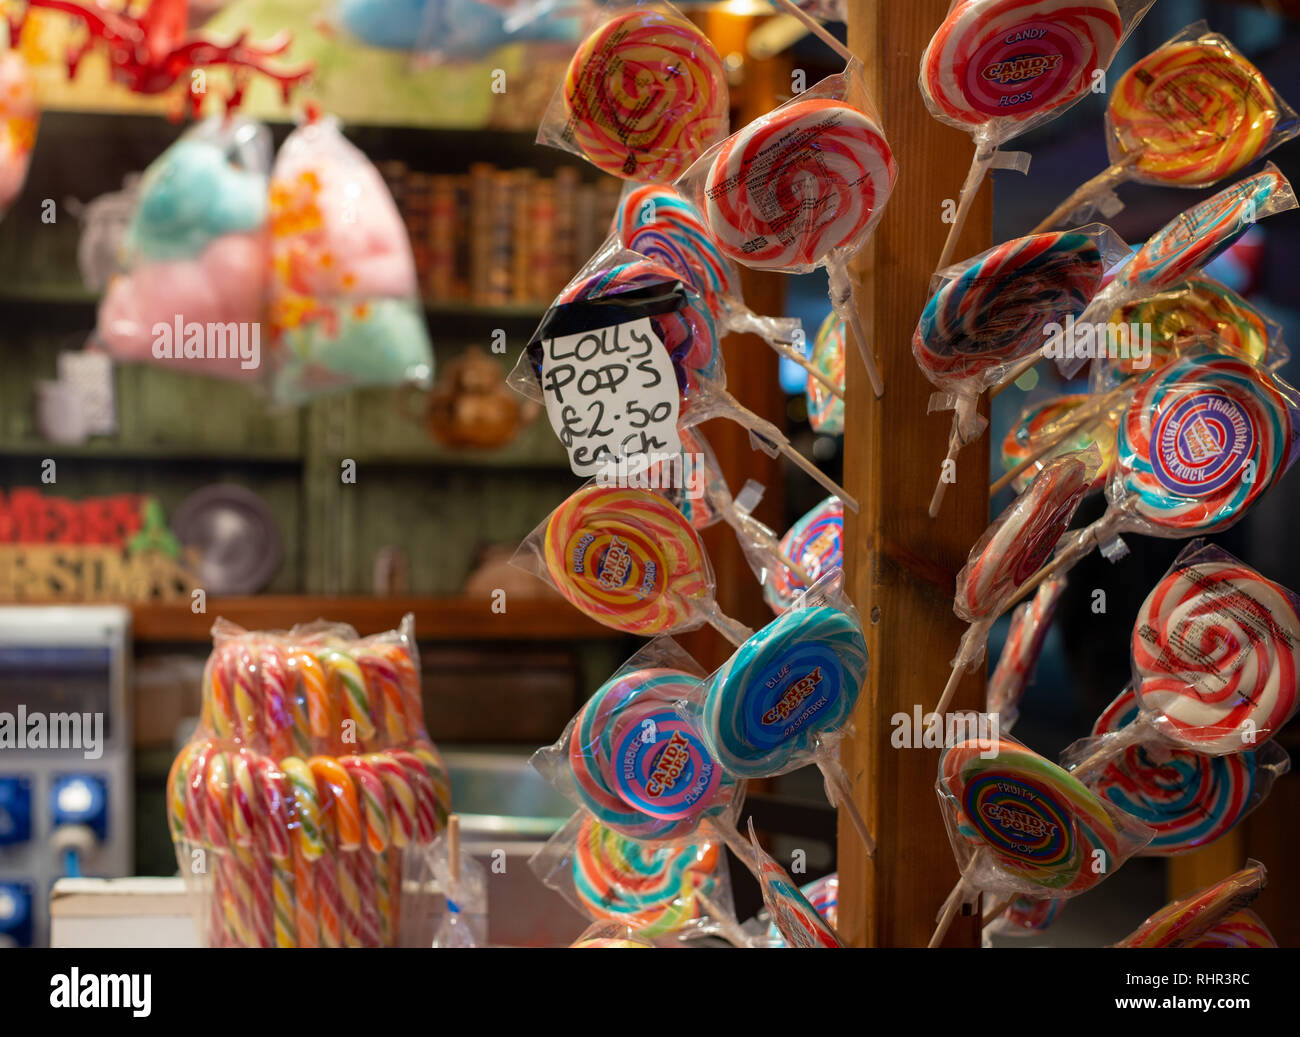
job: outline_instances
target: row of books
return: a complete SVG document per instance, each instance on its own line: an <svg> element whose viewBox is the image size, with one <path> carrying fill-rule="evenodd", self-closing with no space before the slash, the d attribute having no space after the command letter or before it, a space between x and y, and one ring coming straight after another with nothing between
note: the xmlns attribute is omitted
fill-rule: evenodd
<svg viewBox="0 0 1300 1037"><path fill-rule="evenodd" d="M480 306L548 305L608 236L622 183L605 175L595 182L584 182L577 168L564 167L548 178L531 169L502 169L486 163L474 164L466 175L439 175L417 172L396 161L380 166L408 229L423 295L430 302L465 302Z"/></svg>

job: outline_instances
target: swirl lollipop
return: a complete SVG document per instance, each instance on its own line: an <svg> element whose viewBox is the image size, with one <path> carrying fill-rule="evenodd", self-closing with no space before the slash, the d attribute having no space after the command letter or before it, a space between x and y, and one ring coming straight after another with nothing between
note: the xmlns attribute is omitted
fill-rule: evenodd
<svg viewBox="0 0 1300 1037"><path fill-rule="evenodd" d="M747 636L747 628L721 613L712 598L712 575L702 543L692 526L663 498L646 491L589 485L575 492L549 516L543 539L543 553L547 571L559 592L580 611L604 625L645 636L692 628L703 619L737 644Z"/></svg>
<svg viewBox="0 0 1300 1037"><path fill-rule="evenodd" d="M1022 586L1055 548L1085 496L1089 480L1088 466L1078 455L1067 455L1048 464L1023 494L1006 509L973 546L966 564L957 576L954 612L970 624L961 641L951 675L935 710L943 715L965 671L983 656L990 628Z"/></svg>
<svg viewBox="0 0 1300 1037"><path fill-rule="evenodd" d="M754 855L760 866L760 880L764 902L772 918L772 925L779 933L785 946L796 948L840 948L844 946L833 926L805 896L778 862L759 847L752 818L748 822L749 833Z"/></svg>
<svg viewBox="0 0 1300 1037"><path fill-rule="evenodd" d="M1288 136L1277 132L1280 121L1291 114L1260 71L1221 34L1207 33L1192 39L1175 38L1134 64L1115 85L1108 98L1107 121L1111 166L1081 186L1037 228L1049 228L1127 180L1177 187L1209 187L1260 158Z"/></svg>
<svg viewBox="0 0 1300 1037"><path fill-rule="evenodd" d="M1119 866L1128 847L1126 833L1120 832L1102 800L1067 772L1018 743L1004 740L963 740L946 749L941 756L936 787L954 850L963 866L962 877L947 902L930 946L939 945L967 891L985 887L997 892L1066 898L1091 889Z"/></svg>
<svg viewBox="0 0 1300 1037"><path fill-rule="evenodd" d="M829 274L831 303L853 331L877 396L884 390L857 311L847 261L866 239L891 195L897 172L893 154L876 119L868 113L861 67L852 61L844 74L830 77L804 95L781 106L737 132L706 157L707 171L691 189L709 232L725 255L749 267L797 273L825 266Z"/></svg>
<svg viewBox="0 0 1300 1037"><path fill-rule="evenodd" d="M837 873L832 873L799 888L799 893L833 931L838 919L838 892L839 882ZM788 947L780 928L774 922L769 925L767 935L769 942L777 946Z"/></svg>
<svg viewBox="0 0 1300 1037"><path fill-rule="evenodd" d="M913 354L920 368L937 387L956 398L954 422L947 457L929 509L931 517L937 516L947 485L946 475L962 446L979 433L984 424L976 412L980 393L1004 375L1011 365L1043 349L1043 328L1050 323L1062 325L1085 310L1100 286L1105 269L1096 238L1086 233L1070 232L1024 237L1000 245L972 261L961 274L947 281L929 300L912 339Z"/></svg>
<svg viewBox="0 0 1300 1037"><path fill-rule="evenodd" d="M1224 919L1248 906L1265 886L1267 877L1263 864L1252 861L1247 866L1222 880L1168 905L1144 921L1140 927L1113 946L1120 948L1169 948L1186 946L1200 938Z"/></svg>
<svg viewBox="0 0 1300 1037"><path fill-rule="evenodd" d="M933 117L972 134L977 149L971 169L962 188L957 214L937 268L946 268L979 187L1001 143L1063 111L1091 89L1095 72L1108 68L1126 29L1114 0L958 0L936 32L921 59L919 86Z"/></svg>
<svg viewBox="0 0 1300 1037"><path fill-rule="evenodd" d="M824 774L832 804L842 803L868 851L874 854L874 841L854 804L842 767L828 751L824 740L848 724L867 674L867 649L861 625L855 614L828 605L788 610L744 643L709 680L701 720L702 733L709 751L727 772L742 778L775 776L813 761Z"/></svg>
<svg viewBox="0 0 1300 1037"><path fill-rule="evenodd" d="M764 598L772 609L779 614L790 607L821 575L843 566L843 537L844 519L843 506L837 498L830 496L800 518L781 539L780 549L783 556L792 560L798 568L775 574L764 586Z"/></svg>
<svg viewBox="0 0 1300 1037"><path fill-rule="evenodd" d="M986 712L999 715L1000 729L1009 733L1019 717L1018 705L1032 677L1048 635L1066 580L1053 580L1041 585L1033 599L1020 606L1013 614L1005 643L994 672L990 677L986 698Z"/></svg>
<svg viewBox="0 0 1300 1037"><path fill-rule="evenodd" d="M1025 474L1044 458L1080 452L1095 446L1102 460L1087 492L1092 493L1104 488L1114 469L1116 458L1116 427L1118 417L1089 406L1097 398L1088 394L1066 394L1044 400L1028 407L1003 440L1000 452L1005 475L993 484L990 493L996 493L1009 484L1021 493L1032 476Z"/></svg>
<svg viewBox="0 0 1300 1037"><path fill-rule="evenodd" d="M583 41L571 61L563 88L564 128L555 140L542 127L538 141L576 149L601 170L627 179L672 182L711 145L726 135L729 99L722 62L709 40L693 25L674 11L640 8L613 16Z"/></svg>
<svg viewBox="0 0 1300 1037"><path fill-rule="evenodd" d="M624 247L671 268L702 297L715 321L726 330L760 335L776 352L805 369L828 393L843 396L842 382L836 383L792 345L800 329L799 321L761 317L744 305L738 268L710 237L700 212L689 200L670 188L649 184L625 192L615 217L615 232Z"/></svg>
<svg viewBox="0 0 1300 1037"><path fill-rule="evenodd" d="M1190 948L1244 949L1277 948L1278 944L1260 917L1250 910L1240 910L1229 915L1201 935L1185 945Z"/></svg>
<svg viewBox="0 0 1300 1037"><path fill-rule="evenodd" d="M1008 936L1035 936L1050 927L1059 916L1064 901L1060 899L1043 899L1026 896L1016 896L1004 910L990 919L984 930L991 935Z"/></svg>
<svg viewBox="0 0 1300 1037"><path fill-rule="evenodd" d="M844 322L833 310L821 324L814 341L811 364L838 388L838 392L832 393L825 390L823 379L810 379L805 388L810 424L814 430L827 435L843 435L845 410L842 398L845 378L845 359L846 331Z"/></svg>

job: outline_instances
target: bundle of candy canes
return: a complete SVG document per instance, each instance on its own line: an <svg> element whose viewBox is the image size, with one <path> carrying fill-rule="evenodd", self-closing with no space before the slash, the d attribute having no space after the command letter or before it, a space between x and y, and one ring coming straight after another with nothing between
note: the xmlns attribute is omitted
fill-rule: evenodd
<svg viewBox="0 0 1300 1037"><path fill-rule="evenodd" d="M200 724L173 764L167 783L167 814L181 872L196 903L196 920L206 945L228 947L339 947L428 945L433 931L417 931L431 915L423 854L447 821L450 800L446 769L425 728L411 616L397 630L361 639L351 627L322 622L282 632L248 632L220 618L214 626L214 648L204 670Z"/></svg>

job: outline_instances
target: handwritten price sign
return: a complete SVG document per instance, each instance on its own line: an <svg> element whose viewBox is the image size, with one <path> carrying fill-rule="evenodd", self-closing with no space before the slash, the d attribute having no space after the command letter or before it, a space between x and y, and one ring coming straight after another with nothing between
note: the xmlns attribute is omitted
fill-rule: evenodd
<svg viewBox="0 0 1300 1037"><path fill-rule="evenodd" d="M622 465L628 472L682 453L677 426L680 396L671 359L647 316L624 323L544 340L540 379L547 413L553 429L568 452L573 473L588 477Z"/></svg>

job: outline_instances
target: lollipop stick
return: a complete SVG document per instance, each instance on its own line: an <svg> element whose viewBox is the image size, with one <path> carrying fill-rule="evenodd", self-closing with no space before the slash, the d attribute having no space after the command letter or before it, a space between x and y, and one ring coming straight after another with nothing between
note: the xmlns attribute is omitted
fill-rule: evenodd
<svg viewBox="0 0 1300 1037"><path fill-rule="evenodd" d="M718 926L719 934L735 947L748 948L751 944L748 938L732 918L730 914L705 895L701 890L697 889L693 892L694 898Z"/></svg>
<svg viewBox="0 0 1300 1037"><path fill-rule="evenodd" d="M991 906L984 911L982 919L982 926L986 927L1003 914L1011 904L1011 898L1002 898L993 903Z"/></svg>
<svg viewBox="0 0 1300 1037"><path fill-rule="evenodd" d="M1085 782L1102 769L1113 759L1119 755L1128 747L1142 740L1150 731L1145 723L1130 723L1114 734L1103 738L1090 754L1077 764L1069 768L1070 774L1080 781Z"/></svg>
<svg viewBox="0 0 1300 1037"><path fill-rule="evenodd" d="M874 839L855 803L842 766L837 761L823 762L819 761L818 765L829 785L833 788L837 802L833 804L843 809L860 838L869 857L874 857L876 846Z"/></svg>
<svg viewBox="0 0 1300 1037"><path fill-rule="evenodd" d="M982 181L991 165L997 149L986 139L981 137L976 139L976 151L967 177L962 187L954 220L936 269L943 270L951 263L959 237L965 225Z"/></svg>
<svg viewBox="0 0 1300 1037"><path fill-rule="evenodd" d="M819 23L789 0L777 0L778 4L790 15L794 17L806 26L808 30L821 40L846 62L853 61L854 55Z"/></svg>
<svg viewBox="0 0 1300 1037"><path fill-rule="evenodd" d="M864 362L875 395L878 399L884 395L884 384L860 317L855 288L846 266L842 261L827 262L830 301L835 312L849 327Z"/></svg>
<svg viewBox="0 0 1300 1037"><path fill-rule="evenodd" d="M1039 351L1027 357L1014 367L996 384L989 389L987 395L991 400L1011 386L1023 375L1034 368L1044 357Z"/></svg>
<svg viewBox="0 0 1300 1037"><path fill-rule="evenodd" d="M705 827L714 832L731 851L751 873L757 879L761 882L762 878L761 871L755 857L753 848L741 835L736 829L727 825L713 822L708 822Z"/></svg>
<svg viewBox="0 0 1300 1037"><path fill-rule="evenodd" d="M941 468L941 473L928 508L928 514L931 519L936 518L944 500L948 484L943 477L950 461L954 464L962 446L959 430L959 421L955 415L949 442L949 448L944 462Z"/></svg>
<svg viewBox="0 0 1300 1037"><path fill-rule="evenodd" d="M1045 581L1068 571L1100 543L1119 532L1123 513L1108 511L1103 517L1078 533L1065 549L1059 550L1053 559L1023 584L1003 606L1001 612L1005 613L1031 594Z"/></svg>
<svg viewBox="0 0 1300 1037"><path fill-rule="evenodd" d="M1031 231L1032 234L1042 233L1051 229L1068 218L1084 204L1104 194L1129 178L1129 168L1136 163L1142 153L1141 149L1136 149L1127 153L1123 159L1084 183Z"/></svg>
<svg viewBox="0 0 1300 1037"><path fill-rule="evenodd" d="M961 906L964 892L965 880L965 872L954 887L945 901L943 911L938 921L936 929L927 945L928 948L934 948L940 945L957 914Z"/></svg>
<svg viewBox="0 0 1300 1037"><path fill-rule="evenodd" d="M722 613L716 606L707 615L707 622L733 645L739 646L755 634L753 630Z"/></svg>
<svg viewBox="0 0 1300 1037"><path fill-rule="evenodd" d="M791 345L787 343L768 340L768 344L781 355L790 360L805 370L807 374L821 385L829 393L842 400L844 396L844 390L821 371L806 357Z"/></svg>
<svg viewBox="0 0 1300 1037"><path fill-rule="evenodd" d="M987 643L987 635L992 626L992 619L980 619L971 624L963 638L949 679L934 712L942 716L946 711L956 690L967 671L978 655L983 653Z"/></svg>
<svg viewBox="0 0 1300 1037"><path fill-rule="evenodd" d="M746 538L758 544L766 553L774 558L806 587L810 587L816 578L798 562L782 551L779 541L764 527L750 515L733 507L724 511L724 519L741 535L742 547Z"/></svg>

